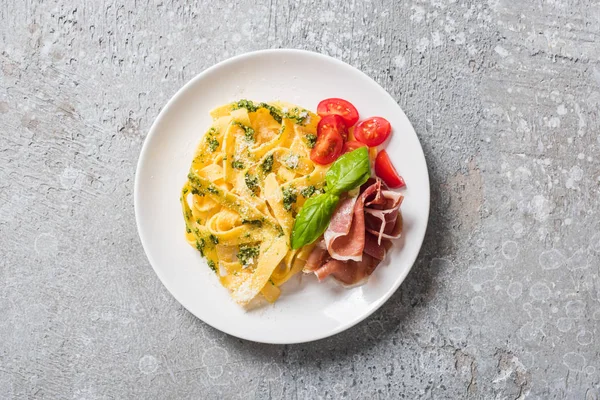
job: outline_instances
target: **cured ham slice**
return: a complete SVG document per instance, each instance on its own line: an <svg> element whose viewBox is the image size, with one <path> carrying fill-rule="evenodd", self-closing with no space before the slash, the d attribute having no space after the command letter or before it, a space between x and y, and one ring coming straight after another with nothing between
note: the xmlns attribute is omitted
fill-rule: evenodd
<svg viewBox="0 0 600 400"><path fill-rule="evenodd" d="M379 178L371 179L361 187L359 195L347 197L342 200L335 211L321 241L315 247L309 257L305 267L305 272L314 272L320 281L331 275L337 280L347 285L354 285L361 282L367 278L385 257L387 251L391 246L391 239L396 239L401 236L402 226L402 219L399 209L403 200L402 194L389 190Z"/></svg>
<svg viewBox="0 0 600 400"><path fill-rule="evenodd" d="M381 198L376 205L373 201L365 210L366 230L378 236L378 244L381 244L382 239L397 239L400 237L402 228L402 218L398 211L403 200L403 196L399 193L387 190L381 190Z"/></svg>
<svg viewBox="0 0 600 400"><path fill-rule="evenodd" d="M343 199L338 206L331 219L329 226L324 234L324 240L328 251L332 258L343 261L348 260L361 261L363 252L365 231L364 228L364 213L356 213L356 205L359 195Z"/></svg>
<svg viewBox="0 0 600 400"><path fill-rule="evenodd" d="M358 197L344 199L340 204L333 215L328 228L325 232L324 237L327 248L331 257L337 260L343 261L352 260L361 262L365 243L365 214L364 210L365 202L369 197L374 196L376 199L381 186L380 180L374 184L366 188Z"/></svg>
<svg viewBox="0 0 600 400"><path fill-rule="evenodd" d="M367 232L365 236L365 240L364 253L369 255L381 261L384 259L387 251L386 247L379 244L377 236L369 232ZM387 241L386 242L391 244L391 242Z"/></svg>
<svg viewBox="0 0 600 400"><path fill-rule="evenodd" d="M321 281L330 275L339 281L347 285L353 285L366 279L372 273L379 263L380 261L364 253L362 260L360 262L352 261L343 261L332 259L327 262L321 267L315 271L317 278Z"/></svg>
<svg viewBox="0 0 600 400"><path fill-rule="evenodd" d="M314 248L309 256L303 270L311 272L316 270L323 265L326 260L330 258L328 251L323 240L321 239Z"/></svg>

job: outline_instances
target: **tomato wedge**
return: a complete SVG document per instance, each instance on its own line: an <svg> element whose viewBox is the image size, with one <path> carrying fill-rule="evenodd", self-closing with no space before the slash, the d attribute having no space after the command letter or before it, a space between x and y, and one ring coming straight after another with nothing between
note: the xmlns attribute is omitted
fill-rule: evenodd
<svg viewBox="0 0 600 400"><path fill-rule="evenodd" d="M329 164L337 159L341 154L344 142L344 140L336 124L327 123L321 126L322 119L318 127L318 133L316 143L310 154L311 160L318 164L325 165ZM345 129L344 121L341 121L342 127ZM330 116L334 118L338 116Z"/></svg>
<svg viewBox="0 0 600 400"><path fill-rule="evenodd" d="M361 147L365 147L367 146L363 143L353 140L344 143L342 151L342 154L348 153Z"/></svg>
<svg viewBox="0 0 600 400"><path fill-rule="evenodd" d="M375 171L376 175L382 179L390 188L400 188L405 186L405 182L403 178L398 174L391 162L386 150L381 150L377 155L375 162Z"/></svg>
<svg viewBox="0 0 600 400"><path fill-rule="evenodd" d="M323 132L334 130L338 132L342 137L345 142L348 138L348 130L346 125L344 121L340 116L331 114L323 117L319 122L317 128L317 137L321 136Z"/></svg>
<svg viewBox="0 0 600 400"><path fill-rule="evenodd" d="M357 109L349 102L345 100L338 98L329 98L321 101L318 105L317 110L317 114L322 117L329 115L339 115L344 121L348 128L352 126L359 120L359 115Z"/></svg>
<svg viewBox="0 0 600 400"><path fill-rule="evenodd" d="M358 123L354 131L354 135L357 140L371 147L377 146L383 143L391 134L391 125L385 118L379 117L372 117Z"/></svg>

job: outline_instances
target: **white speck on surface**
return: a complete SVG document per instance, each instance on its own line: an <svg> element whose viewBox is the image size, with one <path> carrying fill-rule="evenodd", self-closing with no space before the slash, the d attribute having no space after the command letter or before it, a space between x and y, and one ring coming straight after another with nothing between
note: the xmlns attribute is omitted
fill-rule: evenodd
<svg viewBox="0 0 600 400"><path fill-rule="evenodd" d="M575 166L571 168L570 173L570 177L575 181L581 181L583 177L583 171L579 166Z"/></svg>
<svg viewBox="0 0 600 400"><path fill-rule="evenodd" d="M551 291L548 285L542 282L537 282L531 286L529 293L531 297L535 299L540 301L544 301L548 299L551 295Z"/></svg>
<svg viewBox="0 0 600 400"><path fill-rule="evenodd" d="M535 195L531 202L531 207L533 215L536 220L541 222L546 221L554 210L554 205L546 198L542 195Z"/></svg>
<svg viewBox="0 0 600 400"><path fill-rule="evenodd" d="M570 300L565 306L565 312L568 317L574 319L579 319L584 318L585 314L585 310L586 306L584 302L580 300Z"/></svg>
<svg viewBox="0 0 600 400"><path fill-rule="evenodd" d="M138 367L141 373L146 374L146 375L150 374L154 372L158 369L158 361L154 356L150 355L143 355L145 356L141 357L138 363Z"/></svg>
<svg viewBox="0 0 600 400"><path fill-rule="evenodd" d="M476 312L483 312L486 308L486 303L485 299L481 296L476 296L471 299L470 305L471 303L471 308Z"/></svg>
<svg viewBox="0 0 600 400"><path fill-rule="evenodd" d="M465 44L466 42L466 36L464 32L458 32L460 33L456 34L454 40L456 44L461 45Z"/></svg>
<svg viewBox="0 0 600 400"><path fill-rule="evenodd" d="M59 244L57 239L55 235L51 233L42 233L36 238L33 246L36 253L41 256L47 258L51 258L56 256L58 252Z"/></svg>
<svg viewBox="0 0 600 400"><path fill-rule="evenodd" d="M515 222L512 227L513 231L514 232L516 237L519 238L521 237L524 231L524 229L523 224L519 222Z"/></svg>
<svg viewBox="0 0 600 400"><path fill-rule="evenodd" d="M494 48L494 51L498 54L503 58L507 57L510 53L505 49L502 46L498 45Z"/></svg>
<svg viewBox="0 0 600 400"><path fill-rule="evenodd" d="M78 179L82 173L80 170L70 167L66 167L62 172L60 176L60 183L63 188L68 189L74 189L78 188Z"/></svg>
<svg viewBox="0 0 600 400"><path fill-rule="evenodd" d="M569 318L562 317L557 320L556 324L557 328L559 331L564 333L569 331L572 329L573 323L571 319Z"/></svg>
<svg viewBox="0 0 600 400"><path fill-rule="evenodd" d="M509 260L512 260L516 258L519 252L518 245L515 241L507 241L503 243L502 248L502 253L505 258Z"/></svg>
<svg viewBox="0 0 600 400"><path fill-rule="evenodd" d="M443 34L438 31L436 31L432 33L432 46L435 48L442 46L444 42L444 38Z"/></svg>
<svg viewBox="0 0 600 400"><path fill-rule="evenodd" d="M547 126L551 128L559 128L561 124L561 122L560 118L556 117L551 117L548 121Z"/></svg>
<svg viewBox="0 0 600 400"><path fill-rule="evenodd" d="M519 282L514 282L510 283L507 289L507 295L513 299L519 298L521 296L522 292L522 284Z"/></svg>
<svg viewBox="0 0 600 400"><path fill-rule="evenodd" d="M425 9L422 7L416 5L412 5L414 6L411 6L411 11L412 9L413 13L410 17L410 20L414 22L421 23L425 15Z"/></svg>
<svg viewBox="0 0 600 400"><path fill-rule="evenodd" d="M397 68L402 69L405 67L406 63L406 61L403 55L399 54L400 55L395 56L393 60L394 64Z"/></svg>
<svg viewBox="0 0 600 400"><path fill-rule="evenodd" d="M567 258L560 252L556 249L550 249L541 253L538 259L539 263L543 270L552 270L557 269L566 265Z"/></svg>
<svg viewBox="0 0 600 400"><path fill-rule="evenodd" d="M557 111L558 115L565 115L567 114L567 110L564 104L560 104L557 108Z"/></svg>
<svg viewBox="0 0 600 400"><path fill-rule="evenodd" d="M583 171L580 166L575 165L577 166L572 167L569 172L569 177L566 182L565 186L570 189L576 188L576 182L582 181L583 177Z"/></svg>
<svg viewBox="0 0 600 400"><path fill-rule="evenodd" d="M430 43L429 39L425 37L421 38L421 40L420 38L415 46L415 50L420 53L424 53L427 49Z"/></svg>
<svg viewBox="0 0 600 400"><path fill-rule="evenodd" d="M585 346L590 345L593 341L593 336L592 332L586 330L582 330L578 332L576 339L579 344L583 346Z"/></svg>

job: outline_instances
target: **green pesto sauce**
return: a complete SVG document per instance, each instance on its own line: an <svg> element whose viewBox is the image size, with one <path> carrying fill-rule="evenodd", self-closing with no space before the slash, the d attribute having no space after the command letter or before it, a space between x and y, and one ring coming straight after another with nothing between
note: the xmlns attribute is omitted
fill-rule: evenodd
<svg viewBox="0 0 600 400"><path fill-rule="evenodd" d="M284 113L284 117L293 121L297 124L303 124L307 117L308 117L308 113L306 110L302 110L297 107L295 107L288 111L289 112Z"/></svg>
<svg viewBox="0 0 600 400"><path fill-rule="evenodd" d="M306 139L307 147L311 149L312 149L315 147L317 139L317 136L314 134L307 134L305 138Z"/></svg>
<svg viewBox="0 0 600 400"><path fill-rule="evenodd" d="M267 174L271 172L272 170L274 159L274 158L273 154L269 154L264 160L262 164L261 163L261 167L264 173Z"/></svg>
<svg viewBox="0 0 600 400"><path fill-rule="evenodd" d="M283 195L283 204L284 208L286 211L290 211L292 209L292 205L297 201L297 195L295 189L288 187L289 188L284 188L282 189Z"/></svg>
<svg viewBox="0 0 600 400"><path fill-rule="evenodd" d="M306 198L308 198L314 194L316 189L314 188L316 187L311 185L306 187L301 190L301 194Z"/></svg>
<svg viewBox="0 0 600 400"><path fill-rule="evenodd" d="M233 104L232 110L236 110L241 108L245 108L248 112L256 112L259 107L256 106L251 100L243 99Z"/></svg>
<svg viewBox="0 0 600 400"><path fill-rule="evenodd" d="M196 247L198 251L199 251L202 256L204 256L205 240L202 238L196 241Z"/></svg>
<svg viewBox="0 0 600 400"><path fill-rule="evenodd" d="M271 105L262 102L257 105L253 102L247 99L243 99L232 104L233 111L244 107L249 112L255 112L262 107L268 111L276 122L281 124L283 118L289 119L293 121L297 124L303 124L308 116L307 110L302 109L295 107L287 112L284 112L280 109Z"/></svg>
<svg viewBox="0 0 600 400"><path fill-rule="evenodd" d="M250 143L254 143L255 141L255 132L252 128L241 123L237 121L234 121L233 124L237 126L238 126L244 130L244 137L246 141Z"/></svg>
<svg viewBox="0 0 600 400"><path fill-rule="evenodd" d="M283 114L281 110L275 107L265 103L260 103L259 107L267 109L273 118L276 122L282 124Z"/></svg>
<svg viewBox="0 0 600 400"><path fill-rule="evenodd" d="M217 271L215 263L213 260L208 260L208 264L209 268L215 272L216 273Z"/></svg>
<svg viewBox="0 0 600 400"><path fill-rule="evenodd" d="M252 220L242 219L242 224L248 224L253 225L258 227L262 227L264 221L259 219Z"/></svg>
<svg viewBox="0 0 600 400"><path fill-rule="evenodd" d="M211 152L215 152L217 148L218 148L220 144L218 140L211 136L207 136L206 139L209 149Z"/></svg>
<svg viewBox="0 0 600 400"><path fill-rule="evenodd" d="M205 196L205 192L196 188L192 188L192 194L201 196Z"/></svg>
<svg viewBox="0 0 600 400"><path fill-rule="evenodd" d="M233 160L231 163L231 167L235 169L244 169L244 165L241 161L237 160Z"/></svg>
<svg viewBox="0 0 600 400"><path fill-rule="evenodd" d="M244 266L248 266L259 254L259 246L240 245L237 256L240 262Z"/></svg>
<svg viewBox="0 0 600 400"><path fill-rule="evenodd" d="M215 245L219 243L219 239L213 234L212 235L211 233L209 237L213 244L215 244Z"/></svg>
<svg viewBox="0 0 600 400"><path fill-rule="evenodd" d="M258 179L256 176L249 174L251 173L246 172L245 177L245 183L249 190L255 193L256 191L259 187L258 183Z"/></svg>

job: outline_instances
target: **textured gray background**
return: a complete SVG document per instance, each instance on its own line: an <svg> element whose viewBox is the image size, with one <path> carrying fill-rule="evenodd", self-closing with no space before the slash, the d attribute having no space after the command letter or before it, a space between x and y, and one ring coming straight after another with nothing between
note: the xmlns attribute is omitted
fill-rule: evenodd
<svg viewBox="0 0 600 400"><path fill-rule="evenodd" d="M244 0L233 6L223 1L192 6L173 1L0 1L0 398L294 398L484 398L488 399L557 398L596 399L600 396L600 222L598 202L600 187L600 3L595 0L516 0L330 1ZM432 210L428 233L417 264L399 291L377 313L349 331L316 343L288 346L257 345L221 334L187 313L162 286L147 262L136 232L132 195L135 165L145 135L161 107L187 80L218 61L251 50L282 47L302 48L329 54L364 70L395 97L413 123L424 147L431 174Z"/></svg>

